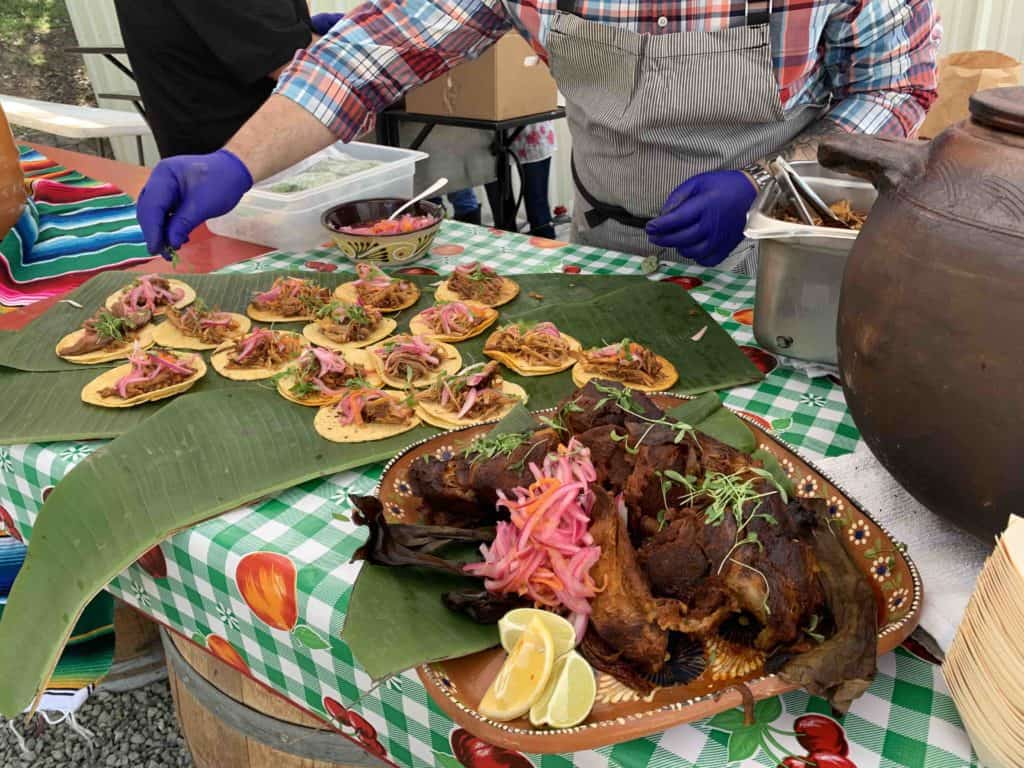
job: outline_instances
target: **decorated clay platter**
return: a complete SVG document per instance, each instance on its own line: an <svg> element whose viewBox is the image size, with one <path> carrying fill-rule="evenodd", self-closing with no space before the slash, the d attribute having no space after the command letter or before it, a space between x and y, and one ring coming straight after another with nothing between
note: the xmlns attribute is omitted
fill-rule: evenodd
<svg viewBox="0 0 1024 768"><path fill-rule="evenodd" d="M431 697L456 723L483 740L503 747L537 753L561 753L593 749L653 734L676 725L703 719L742 704L738 683L743 683L758 701L795 689L776 675L764 675L756 661L725 655L690 684L657 689L645 698L605 673L597 672L597 700L589 718L580 725L569 729L536 728L526 718L506 723L491 721L475 709L504 661L505 654L499 647L471 655L419 667L418 673ZM872 586L877 604L879 655L892 651L912 633L920 619L923 591L917 569L900 544L839 486L766 428L756 416L738 413L752 428L760 446L773 454L793 482L798 496L826 499L836 532ZM446 433L415 444L391 460L384 471L378 493L390 520L411 523L421 522L422 502L413 493L407 478L411 464L425 454L449 459L492 426L482 425ZM678 404L678 396L657 395L654 401L666 409Z"/></svg>

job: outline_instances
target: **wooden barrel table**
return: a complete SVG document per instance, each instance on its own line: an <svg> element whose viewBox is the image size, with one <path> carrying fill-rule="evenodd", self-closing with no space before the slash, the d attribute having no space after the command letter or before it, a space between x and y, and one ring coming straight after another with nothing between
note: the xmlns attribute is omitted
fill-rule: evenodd
<svg viewBox="0 0 1024 768"><path fill-rule="evenodd" d="M301 710L182 637L166 630L161 630L169 680L179 723L197 768L381 768L386 765L314 717Z"/></svg>
<svg viewBox="0 0 1024 768"><path fill-rule="evenodd" d="M158 624L122 601L115 599L114 615L115 643L113 664L110 671L100 684L103 689L115 692L121 692L136 689L167 676Z"/></svg>

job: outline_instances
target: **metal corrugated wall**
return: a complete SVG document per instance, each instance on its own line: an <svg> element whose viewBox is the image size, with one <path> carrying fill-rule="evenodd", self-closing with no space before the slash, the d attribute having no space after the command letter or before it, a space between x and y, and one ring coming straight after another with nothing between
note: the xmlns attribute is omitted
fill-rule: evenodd
<svg viewBox="0 0 1024 768"><path fill-rule="evenodd" d="M944 31L943 52L990 48L1024 59L1024 0L934 0L943 18ZM111 0L66 0L80 45L120 44L120 36ZM552 203L571 204L571 183L568 160L571 142L563 120L558 126L559 151L556 156L552 177ZM84 61L95 92L127 92L133 87L130 81L100 56L87 56ZM357 4L356 0L311 0L310 5L314 12L349 9ZM135 162L134 141L117 139L113 145L119 159ZM106 101L101 106L120 109L132 109L127 103ZM147 158L151 163L156 157L155 146L149 141Z"/></svg>

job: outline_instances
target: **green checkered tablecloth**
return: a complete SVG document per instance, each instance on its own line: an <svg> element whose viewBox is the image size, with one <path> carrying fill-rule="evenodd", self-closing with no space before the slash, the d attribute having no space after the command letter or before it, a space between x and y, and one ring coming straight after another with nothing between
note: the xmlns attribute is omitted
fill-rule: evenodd
<svg viewBox="0 0 1024 768"><path fill-rule="evenodd" d="M374 732L333 721L346 734L398 766L453 768L460 765L451 741L458 727L432 702L415 673L408 672L375 687L339 638L358 565L348 561L365 534L347 520L349 493L370 493L381 475L380 465L309 482L175 535L112 582L110 592L199 643L328 722L342 707L364 717ZM877 680L841 722L850 746L849 764L864 768L959 768L978 765L937 665L905 648L881 658ZM616 746L572 754L523 756L539 768L618 766L625 768L776 766L785 755L807 756L792 734L795 719L807 713L828 713L824 701L797 692L758 704L756 726L744 726L738 710ZM838 386L828 378L812 379L768 357L766 367L777 364L760 384L726 392L726 403L761 417L783 437L812 457L851 452L859 440ZM552 271L640 274L639 260L586 247L558 244L447 222L430 256L414 266L445 273L457 262L479 259L507 274ZM0 501L28 540L45 491L104 442L96 441L0 447ZM753 305L753 286L747 277L667 264L652 279L673 279L702 303L739 343L757 354L747 316ZM272 254L230 267L226 271L256 272L284 268L320 269L338 263L333 252L317 251L304 254ZM281 592L263 592L253 584L282 583ZM237 578L238 573L276 576L280 579Z"/></svg>

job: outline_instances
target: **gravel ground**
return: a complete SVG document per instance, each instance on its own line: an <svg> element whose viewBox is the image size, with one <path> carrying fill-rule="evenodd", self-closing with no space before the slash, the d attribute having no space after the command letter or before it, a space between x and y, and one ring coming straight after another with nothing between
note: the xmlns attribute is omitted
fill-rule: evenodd
<svg viewBox="0 0 1024 768"><path fill-rule="evenodd" d="M50 727L38 717L34 726L23 717L16 719L17 730L24 736L32 756L26 757L21 753L6 721L0 717L0 767L14 768L191 768L193 764L175 718L170 690L165 679L134 691L117 694L99 691L94 694L76 716L79 724L95 733L92 748L65 724Z"/></svg>

